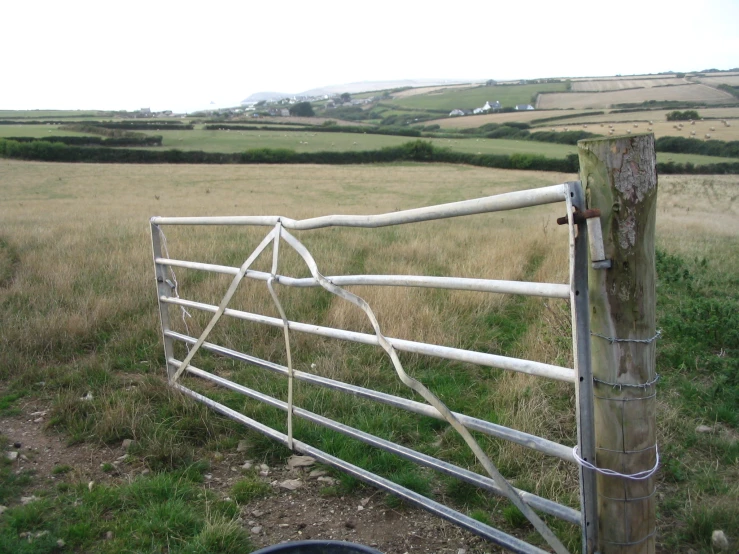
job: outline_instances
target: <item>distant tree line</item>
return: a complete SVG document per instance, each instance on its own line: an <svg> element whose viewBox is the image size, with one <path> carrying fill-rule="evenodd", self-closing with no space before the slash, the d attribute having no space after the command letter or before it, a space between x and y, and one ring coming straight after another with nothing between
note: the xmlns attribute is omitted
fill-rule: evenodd
<svg viewBox="0 0 739 554"><path fill-rule="evenodd" d="M308 129L304 128L282 128L279 132L285 132L289 131L298 132L322 132L372 134L417 137L421 136L421 130L408 128L390 127L356 126L338 125L334 123L317 126L312 126ZM205 125L203 129L210 130L263 130L267 131L272 130L267 126L254 126L227 124L213 124L209 125Z"/></svg>
<svg viewBox="0 0 739 554"><path fill-rule="evenodd" d="M214 164L250 164L269 163L292 164L360 164L405 161L449 163L508 169L521 169L575 173L579 168L577 154L570 154L566 158L556 159L534 154L522 154L504 155L464 153L437 147L427 141L419 140L377 150L351 151L296 152L288 149L258 149L237 153L210 153L199 151L161 150L141 150L121 148L89 147L73 146L41 140L22 142L0 138L0 157L30 160L68 162L159 164L163 163ZM699 166L670 162L656 164L659 173L732 174L739 174L739 163L724 163Z"/></svg>
<svg viewBox="0 0 739 554"><path fill-rule="evenodd" d="M698 154L710 156L723 157L739 158L739 141L730 141L708 140L704 141L699 139L674 136L664 136L655 140L655 149L660 152Z"/></svg>
<svg viewBox="0 0 739 554"><path fill-rule="evenodd" d="M7 139L23 143L28 143L36 141L43 141L47 142L78 146L94 146L117 147L142 147L161 146L163 137L159 135L154 136L130 137L104 138L97 136L50 136L35 138L37 137L6 137Z"/></svg>
<svg viewBox="0 0 739 554"><path fill-rule="evenodd" d="M697 111L693 110L688 110L682 111L677 110L666 113L666 121L684 121L697 120L701 118Z"/></svg>

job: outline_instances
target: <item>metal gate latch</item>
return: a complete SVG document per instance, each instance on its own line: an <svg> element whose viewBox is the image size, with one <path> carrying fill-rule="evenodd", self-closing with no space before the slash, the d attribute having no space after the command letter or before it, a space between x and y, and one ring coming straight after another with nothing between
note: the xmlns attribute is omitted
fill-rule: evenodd
<svg viewBox="0 0 739 554"><path fill-rule="evenodd" d="M583 222L587 222L589 243L592 267L594 269L610 269L612 264L611 260L606 258L605 254L600 217L601 213L599 209L592 209L581 211L575 207L573 214L573 223L578 224ZM564 225L568 223L568 216L557 218L558 225Z"/></svg>

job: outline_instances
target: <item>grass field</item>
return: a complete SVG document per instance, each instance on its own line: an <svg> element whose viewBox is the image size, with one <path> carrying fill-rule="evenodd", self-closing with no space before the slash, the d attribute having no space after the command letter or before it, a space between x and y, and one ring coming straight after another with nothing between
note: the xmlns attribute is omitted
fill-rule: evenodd
<svg viewBox="0 0 739 554"><path fill-rule="evenodd" d="M715 76L711 75L703 77L697 78L696 79L703 83L713 86L716 86L720 84L725 84L733 86L739 86L739 75L735 74L729 75Z"/></svg>
<svg viewBox="0 0 739 554"><path fill-rule="evenodd" d="M137 166L26 163L0 159L0 346L1 393L10 405L18 397L52 404L51 427L73 441L116 445L122 438L136 438L138 448L129 454L151 468L158 481L141 480L113 489L72 482L72 489L43 488L47 475L29 476L22 482L1 466L2 503L11 507L0 519L0 542L10 553L26 547L18 532L51 528L75 550L113 552L124 545L117 538L170 521L167 533L151 535L149 544L130 543L128 547L162 551L173 539L181 552L222 552L226 549L202 549L205 529L224 539L244 532L233 508L218 499L198 496L184 470L201 475L213 450L232 447L243 434L207 410L165 390L147 219L153 215L277 214L297 218L336 213L378 213L557 183L576 176L439 165L313 166ZM664 465L659 476L658 547L666 551L711 553L711 530L721 527L734 545L739 527L739 465L737 403L739 232L739 204L735 176L661 176L657 221L659 321L664 337L659 346L659 442ZM545 206L510 215L498 214L369 231L327 230L298 234L313 252L324 274L391 272L563 282L567 272L565 230L553 224L562 209ZM571 363L567 304L472 293L437 294L422 290L354 288L372 304L387 335L474 348L565 365ZM574 437L573 390L564 384L462 364L429 362L416 356L403 356L404 365L454 407L571 445ZM296 403L474 469L474 460L443 426L328 393L315 396L307 385L296 387ZM298 436L417 489L461 503L510 531L513 525L487 496L430 477L410 464L375 454L351 441L302 423L295 428ZM293 362L300 370L315 364L317 373L406 395L387 363L373 348L294 336ZM577 500L575 468L553 463L523 448L483 439L483 446L516 485L570 504ZM216 228L186 229L166 228L171 256L237 266L262 235ZM366 329L362 315L316 290L282 290L277 291L291 319ZM273 329L219 324L212 339L284 363L283 335ZM284 381L200 353L194 364L283 397ZM228 281L182 269L177 275L182 296L216 301ZM222 401L281 429L285 417L227 392L209 391ZM234 300L236 306L277 315L264 287L246 283ZM253 434L247 435L261 459L285 459L285 451ZM31 510L17 504L17 498L32 484L44 501ZM306 270L286 251L280 271L301 276ZM112 517L117 540L107 544L98 521ZM561 525L557 532L577 552L575 530ZM206 320L195 312L189 328L196 335ZM357 484L345 479L341 494L351 495ZM712 433L695 433L698 424L711 425ZM122 386L136 377L145 379L139 387ZM516 532L531 536L526 525Z"/></svg>
<svg viewBox="0 0 739 554"><path fill-rule="evenodd" d="M504 107L512 107L518 104L533 104L532 97L539 92L566 91L566 83L547 83L543 84L484 86L459 90L445 90L393 100L392 103L408 108L450 111L454 109L471 109L483 106L486 101L500 101Z"/></svg>
<svg viewBox="0 0 739 554"><path fill-rule="evenodd" d="M737 100L728 93L700 84L686 85L603 92L580 92L543 94L539 98L538 109L582 109L591 108L596 109L609 108L617 104L639 103L651 100L660 101L670 101L697 102L711 104L733 103Z"/></svg>
<svg viewBox="0 0 739 554"><path fill-rule="evenodd" d="M553 110L539 113L567 115L571 113L573 117L549 123L541 123L541 127L574 123L611 123L661 121L665 122L667 113L674 110L648 110L618 113L610 112L599 115L588 115L588 110L578 111L563 111ZM696 109L700 116L707 119L739 119L739 107L712 107ZM717 122L706 121L712 126Z"/></svg>
<svg viewBox="0 0 739 554"><path fill-rule="evenodd" d="M598 92L611 91L634 88L647 88L671 85L677 85L687 83L683 79L669 78L646 79L642 78L634 79L625 78L621 79L604 79L602 80L596 79L584 81L572 81L572 92Z"/></svg>
<svg viewBox="0 0 739 554"><path fill-rule="evenodd" d="M509 122L518 122L529 123L533 120L550 117L566 116L571 115L574 119L578 116L585 116L593 110L569 110L564 112L560 110L535 110L533 111L523 111L506 113L484 114L459 117L450 117L446 116L435 120L425 122L426 125L434 124L438 124L444 129L457 129L476 128L488 123L497 123L501 124Z"/></svg>
<svg viewBox="0 0 739 554"><path fill-rule="evenodd" d="M540 130L548 130L553 129L557 131L582 129L594 133L606 135L612 127L616 135L625 134L629 130L634 133L643 132L650 128L657 138L664 136L679 136L690 138L705 139L705 135L709 134L711 139L725 141L739 141L739 119L729 121L731 126L727 127L720 121L711 120L697 121L693 125L689 122L670 122L662 120L652 120L652 123L636 120L607 123L596 123L590 124L584 123L554 122L550 125L542 126ZM679 123L683 123L683 127L675 127Z"/></svg>
<svg viewBox="0 0 739 554"><path fill-rule="evenodd" d="M28 119L32 120L36 119L73 118L79 117L82 118L89 118L110 117L111 112L107 112L94 110L0 110L0 119Z"/></svg>

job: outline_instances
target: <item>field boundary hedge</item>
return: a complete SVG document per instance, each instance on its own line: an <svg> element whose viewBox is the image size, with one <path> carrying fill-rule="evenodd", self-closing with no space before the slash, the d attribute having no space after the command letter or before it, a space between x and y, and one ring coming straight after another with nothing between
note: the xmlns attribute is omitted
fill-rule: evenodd
<svg viewBox="0 0 739 554"><path fill-rule="evenodd" d="M329 125L313 126L308 129L304 128L286 128L280 129L280 132L286 131L297 132L304 132L343 133L370 134L400 136L417 137L421 137L421 131L417 129L394 127L385 127L353 126L333 124ZM270 131L269 127L263 126L262 127L256 126L228 124L210 124L204 126L204 130L261 130Z"/></svg>
<svg viewBox="0 0 739 554"><path fill-rule="evenodd" d="M187 164L333 164L337 165L400 162L404 161L448 163L507 169L519 169L575 173L579 171L578 156L573 153L562 159L548 158L542 155L526 154L499 155L456 152L449 149L436 147L430 142L421 140L411 141L395 147L388 147L377 150L335 152L331 151L309 152L298 152L286 149L256 149L238 153L208 153L200 151L162 150L157 151L117 148L73 146L41 140L22 142L0 138L0 157L26 160L81 163ZM682 164L670 162L656 164L659 173L716 174L739 174L739 163L725 163L696 166L690 163Z"/></svg>
<svg viewBox="0 0 739 554"><path fill-rule="evenodd" d="M161 146L163 137L159 135L154 136L128 137L104 138L96 136L60 136L34 137L6 137L7 140L11 140L23 143L30 143L36 141L41 141L76 146L134 147L140 147Z"/></svg>

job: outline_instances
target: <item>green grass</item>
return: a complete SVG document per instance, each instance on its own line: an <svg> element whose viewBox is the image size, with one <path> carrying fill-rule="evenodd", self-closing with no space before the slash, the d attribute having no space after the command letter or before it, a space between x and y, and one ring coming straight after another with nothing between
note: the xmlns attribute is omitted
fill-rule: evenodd
<svg viewBox="0 0 739 554"><path fill-rule="evenodd" d="M83 133L61 130L59 125L44 125L0 125L0 138L11 137L34 137L57 136L81 136L93 135L90 133Z"/></svg>
<svg viewBox="0 0 739 554"><path fill-rule="evenodd" d="M272 491L271 486L255 476L251 476L242 479L233 485L231 492L231 496L238 504L243 505L249 504L252 501L269 495Z"/></svg>
<svg viewBox="0 0 739 554"><path fill-rule="evenodd" d="M540 92L561 92L566 90L566 83L545 83L547 84L503 85L489 87L485 86L453 90L445 90L389 101L401 107L431 110L441 110L450 111L454 109L471 109L483 106L486 101L500 101L503 107L513 107L519 104L534 104L531 97Z"/></svg>
<svg viewBox="0 0 739 554"><path fill-rule="evenodd" d="M108 553L127 552L169 552L186 554L205 554L214 553L233 554L251 551L248 535L237 522L238 508L235 503L221 501L201 487L198 471L180 471L139 478L129 483L118 485L96 485L90 490L86 484L80 483L62 491L50 492L40 499L23 506L10 507L0 519L0 551L19 553L51 553L60 551L57 542L60 538L71 551ZM34 540L20 539L20 533L30 533ZM112 533L112 538L106 538L107 533Z"/></svg>
<svg viewBox="0 0 739 554"><path fill-rule="evenodd" d="M39 119L69 118L69 117L92 118L109 117L114 112L103 112L95 110L0 110L0 119L28 119L32 120Z"/></svg>

